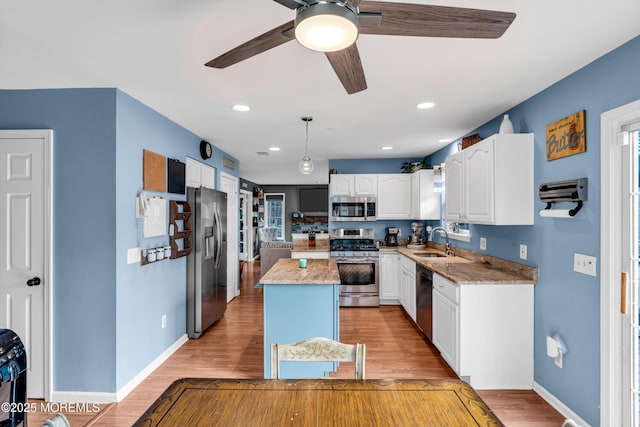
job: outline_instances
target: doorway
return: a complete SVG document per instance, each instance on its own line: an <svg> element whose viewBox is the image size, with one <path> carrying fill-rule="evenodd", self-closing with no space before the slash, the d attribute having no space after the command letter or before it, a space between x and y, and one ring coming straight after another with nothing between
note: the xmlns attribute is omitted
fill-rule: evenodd
<svg viewBox="0 0 640 427"><path fill-rule="evenodd" d="M53 329L51 308L53 284L51 270L52 223L52 152L53 134L52 130L1 130L0 135L0 296L2 303L0 327L14 330L24 343L27 353L27 383L28 397L49 399L51 382L51 365L50 334Z"/></svg>
<svg viewBox="0 0 640 427"><path fill-rule="evenodd" d="M639 319L638 302L640 229L639 225L640 173L639 155L640 137L640 100L601 114L601 121L601 295L601 425L612 425L626 427L640 427L639 388Z"/></svg>

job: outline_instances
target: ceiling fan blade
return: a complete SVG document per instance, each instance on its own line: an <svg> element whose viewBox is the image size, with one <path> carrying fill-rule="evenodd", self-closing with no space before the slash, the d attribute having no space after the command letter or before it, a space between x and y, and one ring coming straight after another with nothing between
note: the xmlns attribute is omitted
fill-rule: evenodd
<svg viewBox="0 0 640 427"><path fill-rule="evenodd" d="M335 52L327 52L326 55L334 70L349 95L366 89L367 85L359 53L355 43L343 50Z"/></svg>
<svg viewBox="0 0 640 427"><path fill-rule="evenodd" d="M382 17L379 23L374 20L365 19L361 20L359 28L360 34L394 35L407 36L464 38L498 38L505 32L515 18L515 13L507 12L429 5L385 2L362 0L359 6L359 11L366 15L366 13L381 13Z"/></svg>
<svg viewBox="0 0 640 427"><path fill-rule="evenodd" d="M361 2L363 0L351 0L350 2L353 6L357 8Z"/></svg>
<svg viewBox="0 0 640 427"><path fill-rule="evenodd" d="M294 21L290 21L265 33L213 59L204 65L216 68L225 68L287 42L295 38L292 30L294 27Z"/></svg>
<svg viewBox="0 0 640 427"><path fill-rule="evenodd" d="M291 9L296 9L301 6L304 6L306 3L304 1L292 0L273 0L276 2L282 5Z"/></svg>

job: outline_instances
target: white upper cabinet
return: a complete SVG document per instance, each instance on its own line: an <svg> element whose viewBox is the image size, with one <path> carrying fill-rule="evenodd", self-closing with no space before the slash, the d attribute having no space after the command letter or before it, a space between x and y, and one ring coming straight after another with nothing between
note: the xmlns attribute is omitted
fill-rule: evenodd
<svg viewBox="0 0 640 427"><path fill-rule="evenodd" d="M411 215L411 174L382 174L378 175L377 219L410 219Z"/></svg>
<svg viewBox="0 0 640 427"><path fill-rule="evenodd" d="M533 134L496 134L460 152L449 156L445 162L446 177L445 184L446 194L445 207L447 220L471 223L501 225L530 225L534 223L534 143Z"/></svg>
<svg viewBox="0 0 640 427"><path fill-rule="evenodd" d="M434 192L434 171L431 169L421 169L411 174L411 219L430 220L437 220L441 219L441 200L440 193Z"/></svg>
<svg viewBox="0 0 640 427"><path fill-rule="evenodd" d="M187 187L192 187L196 188L203 187L215 189L215 168L203 163L187 157L186 159L185 176L185 183Z"/></svg>
<svg viewBox="0 0 640 427"><path fill-rule="evenodd" d="M355 175L354 186L354 196L377 196L377 191L378 175L372 174L359 174Z"/></svg>
<svg viewBox="0 0 640 427"><path fill-rule="evenodd" d="M373 174L330 174L330 196L377 196L377 175Z"/></svg>

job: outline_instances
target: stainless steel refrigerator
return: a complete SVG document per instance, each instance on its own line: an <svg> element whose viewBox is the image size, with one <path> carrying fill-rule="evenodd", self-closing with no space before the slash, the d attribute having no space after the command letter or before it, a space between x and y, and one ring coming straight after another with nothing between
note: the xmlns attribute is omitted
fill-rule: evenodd
<svg viewBox="0 0 640 427"><path fill-rule="evenodd" d="M192 209L192 252L187 258L187 333L190 338L199 338L201 334L221 317L226 309L227 297L227 193L205 188L193 188L187 187L187 199Z"/></svg>

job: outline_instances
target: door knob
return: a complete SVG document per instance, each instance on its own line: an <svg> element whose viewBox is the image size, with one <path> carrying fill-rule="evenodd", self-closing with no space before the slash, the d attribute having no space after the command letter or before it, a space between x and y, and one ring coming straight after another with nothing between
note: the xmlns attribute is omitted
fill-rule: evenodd
<svg viewBox="0 0 640 427"><path fill-rule="evenodd" d="M26 284L29 286L36 286L40 285L41 281L42 280L38 277L34 277L34 278L27 280Z"/></svg>

